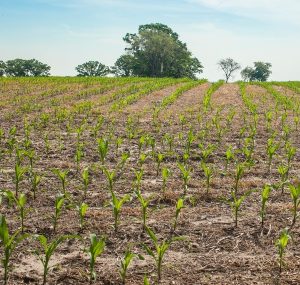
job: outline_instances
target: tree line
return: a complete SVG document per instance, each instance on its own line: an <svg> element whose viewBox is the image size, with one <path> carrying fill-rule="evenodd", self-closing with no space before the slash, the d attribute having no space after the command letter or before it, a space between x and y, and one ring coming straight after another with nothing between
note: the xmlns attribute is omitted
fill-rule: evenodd
<svg viewBox="0 0 300 285"><path fill-rule="evenodd" d="M119 57L112 67L107 66L98 61L89 61L76 66L77 76L105 76L109 74L119 77L127 76L148 77L170 77L179 78L186 77L194 79L203 72L203 66L199 60L188 50L187 45L180 40L178 34L166 25L160 23L140 25L137 33L127 33L123 39L126 44L125 53ZM0 76L50 76L50 66L35 59L13 59L15 60L0 61ZM240 72L244 81L266 81L271 73L271 64L264 62L254 62L254 67L246 67ZM234 73L241 69L240 64L230 58L219 60L218 65L224 73L226 82L233 77Z"/></svg>

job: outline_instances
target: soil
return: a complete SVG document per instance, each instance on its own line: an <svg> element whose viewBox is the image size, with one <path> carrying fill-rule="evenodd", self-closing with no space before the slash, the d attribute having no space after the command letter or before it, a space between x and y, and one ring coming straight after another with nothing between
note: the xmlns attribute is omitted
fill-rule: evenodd
<svg viewBox="0 0 300 285"><path fill-rule="evenodd" d="M202 106L202 99L211 84L205 83L184 93L158 117L158 121L153 121L152 112L155 105L182 85L175 82L173 86L146 95L120 113L106 117L107 111L112 102L92 106L91 112L72 113L64 120L56 120L54 109L45 97L45 104L51 116L48 122L42 124L39 112L29 110L13 117L13 108L4 104L11 104L7 92L17 93L26 88L34 95L51 86L45 80L34 87L29 84L10 80L2 92L4 108L0 118L0 123L5 135L0 141L0 189L15 190L14 178L15 152L9 153L9 131L13 126L17 127L16 139L19 149L25 149L24 117L31 126L29 137L36 155L32 169L43 177L33 200L30 176L27 172L20 184L20 191L27 196L25 230L30 236L18 245L11 258L9 285L26 284L42 284L43 267L35 252L43 250L34 236L44 234L50 242L62 235L79 235L62 243L51 258L48 284L89 284L89 255L83 250L89 247L89 236L93 233L106 239L105 249L96 261L97 284L122 284L119 272L122 258L127 249L143 256L144 260L134 259L128 269L126 284L143 284L144 275L148 276L151 284L157 284L157 274L154 259L144 250L142 243L154 249L153 243L142 227L141 207L134 193L135 172L141 168L140 154L145 153L147 157L142 167L144 171L140 188L142 195L150 200L147 212L147 225L155 234L160 242L175 237L183 237L171 244L163 259L161 284L300 284L300 220L292 225L292 201L288 187L271 191L267 204L264 225L261 225L260 209L261 205L261 192L265 184L273 185L281 181L277 169L280 164L288 162L285 151L285 135L281 124L284 107L280 104L275 112L276 99L260 86L247 85L246 94L258 107L257 131L254 142L253 165L246 169L238 185L237 198L250 190L254 190L241 205L236 228L229 203L235 182L236 165L247 160L241 150L248 145L254 118L243 101L238 84L223 84L211 97L212 109L205 113ZM96 138L105 137L109 140L109 150L104 164L110 171L116 170L116 179L113 189L119 199L127 194L132 198L122 206L117 232L113 227L114 220L110 193L105 175L101 169ZM177 162L183 163L183 155L186 151L186 140L191 129L194 135L187 164L191 171L183 208L179 216L176 231L172 230L178 200L184 193L183 181ZM292 163L288 179L295 185L299 184L300 148L299 133L294 123L294 112L288 110L285 124L289 126L288 141L298 149ZM62 190L60 179L52 172L54 168L68 171L66 189L68 193L55 233L52 226L55 198ZM9 207L7 199L3 198L0 210L6 218L11 234L20 227L17 207ZM276 242L284 228L289 228L290 239L284 255L285 264L280 274ZM212 182L207 192L205 176L201 167L202 151L200 147L207 148L210 144L214 146L213 154L205 162L213 171ZM164 157L157 174L156 156L152 154L151 146L143 145L139 151L138 143L142 135L155 138L155 153L162 153ZM83 121L84 125L79 141L83 144L84 156L80 162L78 172L74 158L77 142L76 130ZM80 98L72 98L72 91L67 91L55 97L69 111ZM273 137L278 146L269 170L266 149L268 139ZM83 201L89 205L83 228L79 228L79 216L76 207ZM90 180L86 197L84 197L81 171L89 166ZM161 174L162 167L169 167L171 173L164 192ZM225 153L229 146L235 151L235 161L230 162L226 171ZM93 135L93 129L100 114L104 115L104 122L95 139ZM90 99L95 102L117 90L118 86L101 94L93 94ZM298 95L283 87L276 87L278 91L299 101ZM123 169L117 167L124 152L131 154ZM267 129L265 115L270 110L273 115L269 130ZM166 133L173 138L173 146L170 153ZM28 157L24 156L22 166L29 166ZM116 138L123 138L120 147L116 147ZM76 88L93 88L92 84L87 87L80 83ZM44 136L48 135L49 147L48 153ZM187 118L183 124L179 119L180 114ZM130 128L134 137L128 138ZM214 125L218 121L220 133ZM231 123L227 119L234 113ZM1 256L4 248L0 243ZM0 276L4 273L1 267Z"/></svg>

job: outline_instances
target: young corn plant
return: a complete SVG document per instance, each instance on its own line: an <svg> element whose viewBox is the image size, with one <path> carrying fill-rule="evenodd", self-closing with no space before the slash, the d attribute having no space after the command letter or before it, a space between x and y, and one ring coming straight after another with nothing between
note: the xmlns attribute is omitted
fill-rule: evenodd
<svg viewBox="0 0 300 285"><path fill-rule="evenodd" d="M281 180L280 184L281 186L281 192L283 195L284 191L284 186L287 184L288 180L288 173L289 167L283 164L282 164L278 166L278 173L280 174Z"/></svg>
<svg viewBox="0 0 300 285"><path fill-rule="evenodd" d="M111 204L113 210L114 220L114 229L116 233L118 231L119 219L120 214L121 210L122 207L124 203L130 200L130 196L128 195L126 195L122 198L118 199L113 191L111 193L112 197Z"/></svg>
<svg viewBox="0 0 300 285"><path fill-rule="evenodd" d="M144 164L147 157L147 154L143 153L141 153L141 155L139 157L139 164L141 168L142 168Z"/></svg>
<svg viewBox="0 0 300 285"><path fill-rule="evenodd" d="M143 147L146 143L146 137L145 136L141 136L139 139L138 143L139 157L141 153L141 151Z"/></svg>
<svg viewBox="0 0 300 285"><path fill-rule="evenodd" d="M174 233L176 230L177 224L179 215L181 211L184 207L184 199L180 198L179 198L176 204L176 208L175 217L173 225L173 229L172 229Z"/></svg>
<svg viewBox="0 0 300 285"><path fill-rule="evenodd" d="M292 185L289 185L290 194L293 202L293 218L292 225L294 225L296 221L297 215L297 210L300 203L300 184L299 184L296 186Z"/></svg>
<svg viewBox="0 0 300 285"><path fill-rule="evenodd" d="M211 184L211 180L213 175L212 170L205 162L202 162L201 165L201 167L204 173L206 180L206 194L210 193L209 192L210 184Z"/></svg>
<svg viewBox="0 0 300 285"><path fill-rule="evenodd" d="M66 187L67 177L67 176L69 172L69 170L62 171L58 169L53 169L53 173L58 177L61 182L62 188L62 192L65 198L67 197Z"/></svg>
<svg viewBox="0 0 300 285"><path fill-rule="evenodd" d="M282 271L282 269L285 263L284 262L284 256L286 248L288 244L289 239L291 238L289 234L287 229L286 229L284 230L283 230L279 238L280 239L277 239L275 244L277 248L278 252L279 268L280 274Z"/></svg>
<svg viewBox="0 0 300 285"><path fill-rule="evenodd" d="M75 155L74 158L76 165L76 173L78 173L80 168L80 163L84 155L83 150L82 151L83 147L81 143L76 149Z"/></svg>
<svg viewBox="0 0 300 285"><path fill-rule="evenodd" d="M225 153L226 164L225 165L225 173L227 173L228 169L229 163L234 160L235 157L233 149L231 145L227 148L227 149Z"/></svg>
<svg viewBox="0 0 300 285"><path fill-rule="evenodd" d="M215 149L215 145L209 144L206 148L201 144L199 144L198 147L200 148L201 152L201 161L205 162L206 164L209 158L213 153L213 152Z"/></svg>
<svg viewBox="0 0 300 285"><path fill-rule="evenodd" d="M34 201L36 199L36 195L39 184L40 185L42 177L36 173L34 172L33 171L31 178L31 185L32 189L31 187L33 193L33 197Z"/></svg>
<svg viewBox="0 0 300 285"><path fill-rule="evenodd" d="M105 160L107 156L109 148L108 140L104 139L105 138L101 138L97 140L98 147L98 151L102 165L104 165Z"/></svg>
<svg viewBox="0 0 300 285"><path fill-rule="evenodd" d="M150 228L146 227L146 231L148 235L153 243L155 250L153 250L148 246L146 244L142 244L142 245L145 250L154 260L156 265L157 275L157 280L158 284L161 280L162 274L162 265L164 256L170 246L174 241L180 240L183 238L178 237L170 238L172 239L165 240L160 243L159 242L157 237L154 233Z"/></svg>
<svg viewBox="0 0 300 285"><path fill-rule="evenodd" d="M146 199L144 198L139 190L138 190L135 192L138 200L139 200L141 207L142 216L143 230L144 231L146 227L147 211L149 205L151 200L151 198Z"/></svg>
<svg viewBox="0 0 300 285"><path fill-rule="evenodd" d="M160 153L158 153L156 157L156 161L157 165L156 170L156 176L160 175L159 174L160 167L162 160L163 162L164 156L164 155Z"/></svg>
<svg viewBox="0 0 300 285"><path fill-rule="evenodd" d="M115 142L116 146L116 153L117 157L119 153L119 150L123 142L123 139L121 137L117 137Z"/></svg>
<svg viewBox="0 0 300 285"><path fill-rule="evenodd" d="M10 259L17 245L26 238L29 236L26 234L19 234L20 230L16 231L14 234L10 235L9 232L8 226L6 221L5 216L4 216L0 214L0 240L4 251L2 259L2 263L4 268L3 285L7 285L9 272Z"/></svg>
<svg viewBox="0 0 300 285"><path fill-rule="evenodd" d="M23 180L24 176L27 171L27 169L26 167L22 167L20 164L16 163L15 166L15 175L14 179L15 185L15 196L18 197L19 189L19 185L22 180Z"/></svg>
<svg viewBox="0 0 300 285"><path fill-rule="evenodd" d="M51 268L49 263L51 258L55 251L61 243L68 239L77 238L77 236L71 235L67 235L61 236L51 242L48 242L47 238L43 235L37 235L36 238L39 242L42 248L42 251L38 251L38 250L35 252L39 259L42 263L43 267L43 283L41 284L46 285L47 283L47 279L50 268Z"/></svg>
<svg viewBox="0 0 300 285"><path fill-rule="evenodd" d="M113 192L113 187L115 180L116 176L116 172L114 171L110 171L105 167L103 167L101 168L105 175L107 179L108 184L108 188L111 193Z"/></svg>
<svg viewBox="0 0 300 285"><path fill-rule="evenodd" d="M177 164L180 170L182 179L183 180L184 192L184 196L186 195L188 187L188 183L191 177L191 169L187 166L183 164L179 163Z"/></svg>
<svg viewBox="0 0 300 285"><path fill-rule="evenodd" d="M97 257L103 253L105 246L105 239L104 237L100 238L96 238L98 237L94 234L91 234L90 237L90 244L89 248L85 249L85 252L89 255L90 261L90 283L93 283L91 282L96 281L96 276L95 265Z"/></svg>
<svg viewBox="0 0 300 285"><path fill-rule="evenodd" d="M89 183L90 182L89 179L89 170L90 169L86 168L82 171L82 179L84 190L84 199L86 199Z"/></svg>
<svg viewBox="0 0 300 285"><path fill-rule="evenodd" d="M88 208L88 204L87 204L83 202L79 205L77 205L76 209L77 209L79 216L79 224L81 230L84 226L84 219L86 215Z"/></svg>
<svg viewBox="0 0 300 285"><path fill-rule="evenodd" d="M261 208L260 213L261 221L261 225L262 229L264 227L264 223L266 214L266 204L269 198L270 193L272 189L271 186L267 185L265 185L261 193Z"/></svg>
<svg viewBox="0 0 300 285"><path fill-rule="evenodd" d="M63 195L59 195L56 197L55 204L55 210L53 218L53 230L55 234L57 226L57 225L59 217L60 217L61 213L65 200L64 196Z"/></svg>
<svg viewBox="0 0 300 285"><path fill-rule="evenodd" d="M245 168L245 166L243 164L239 163L238 165L237 163L235 174L235 182L234 187L235 195L237 195L238 190L238 186L239 182L244 174Z"/></svg>
<svg viewBox="0 0 300 285"><path fill-rule="evenodd" d="M271 171L271 167L272 161L274 155L278 149L279 148L279 144L275 144L273 139L271 138L269 138L267 142L267 147L268 163L268 173L272 172Z"/></svg>
<svg viewBox="0 0 300 285"><path fill-rule="evenodd" d="M144 173L144 171L145 170L141 169L138 171L134 170L135 174L135 179L134 184L137 191L140 191L141 187L142 178Z"/></svg>
<svg viewBox="0 0 300 285"><path fill-rule="evenodd" d="M242 204L247 197L248 196L252 193L252 190L249 190L251 191L247 191L244 195L242 195L239 199L236 195L235 191L231 191L231 198L228 202L232 210L232 211L234 218L234 222L236 229L238 225L238 216L240 208Z"/></svg>
<svg viewBox="0 0 300 285"><path fill-rule="evenodd" d="M134 258L139 258L140 260L144 260L143 256L134 253L129 250L128 249L125 253L124 257L121 261L121 266L120 273L119 271L122 280L122 284L125 285L128 268L130 265L130 264Z"/></svg>
<svg viewBox="0 0 300 285"><path fill-rule="evenodd" d="M169 178L169 177L171 173L170 169L166 167L163 167L162 170L162 177L163 183L162 190L164 194L166 190L167 179Z"/></svg>
<svg viewBox="0 0 300 285"><path fill-rule="evenodd" d="M163 139L164 143L168 145L168 153L171 154L173 152L174 138L171 134L166 133L163 137Z"/></svg>
<svg viewBox="0 0 300 285"><path fill-rule="evenodd" d="M184 127L187 122L187 118L182 114L180 114L179 116L180 126L181 124L181 129L183 132Z"/></svg>
<svg viewBox="0 0 300 285"><path fill-rule="evenodd" d="M285 148L286 152L288 167L289 170L291 167L291 163L294 158L296 154L296 148L292 146L292 145L288 143Z"/></svg>

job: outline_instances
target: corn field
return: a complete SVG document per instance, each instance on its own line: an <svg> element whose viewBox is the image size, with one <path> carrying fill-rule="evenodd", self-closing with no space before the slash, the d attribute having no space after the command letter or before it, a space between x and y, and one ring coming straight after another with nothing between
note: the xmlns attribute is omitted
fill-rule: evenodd
<svg viewBox="0 0 300 285"><path fill-rule="evenodd" d="M299 135L300 105L300 82L237 83L211 82L200 80L161 78L51 78L0 78L0 252L1 260L0 279L3 284L274 284L300 284L300 221L298 217L300 205L300 139Z"/></svg>

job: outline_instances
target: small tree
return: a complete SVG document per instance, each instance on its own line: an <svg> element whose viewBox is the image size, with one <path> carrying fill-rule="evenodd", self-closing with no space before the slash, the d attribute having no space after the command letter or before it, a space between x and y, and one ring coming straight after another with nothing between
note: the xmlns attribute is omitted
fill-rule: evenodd
<svg viewBox="0 0 300 285"><path fill-rule="evenodd" d="M228 59L223 59L218 62L218 64L223 71L225 75L226 84L228 82L231 77L232 77L234 72L242 68L241 67L241 66L231 58L226 58Z"/></svg>
<svg viewBox="0 0 300 285"><path fill-rule="evenodd" d="M77 77L78 76L103 76L107 75L110 72L109 67L108 67L101 63L97 61L89 61L80 65L79 65L75 68L78 73Z"/></svg>
<svg viewBox="0 0 300 285"><path fill-rule="evenodd" d="M272 72L270 69L272 67L271 63L266 63L262 62L258 61L260 62L254 62L254 68L250 67L247 67L241 71L241 75L244 81L257 81L264 82L268 79Z"/></svg>

